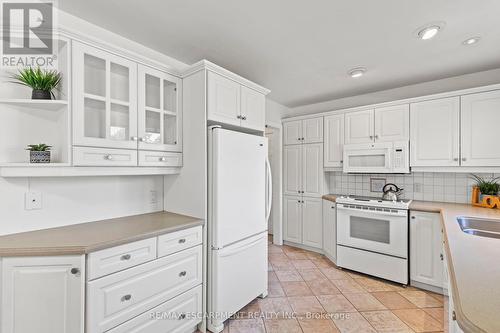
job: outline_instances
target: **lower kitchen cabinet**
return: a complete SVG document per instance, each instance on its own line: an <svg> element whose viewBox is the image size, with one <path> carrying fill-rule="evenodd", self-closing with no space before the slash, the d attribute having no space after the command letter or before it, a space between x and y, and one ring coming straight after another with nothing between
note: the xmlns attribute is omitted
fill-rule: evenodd
<svg viewBox="0 0 500 333"><path fill-rule="evenodd" d="M336 264L336 252L337 248L336 233L336 203L325 200L323 200L323 250L325 255Z"/></svg>
<svg viewBox="0 0 500 333"><path fill-rule="evenodd" d="M284 196L284 240L286 241L311 247L321 249L323 244L322 233L322 199L318 198L297 196Z"/></svg>
<svg viewBox="0 0 500 333"><path fill-rule="evenodd" d="M57 256L55 257L13 257L1 259L1 327L0 332L5 333L31 332L44 333L84 333L84 310L85 262L84 256Z"/></svg>
<svg viewBox="0 0 500 333"><path fill-rule="evenodd" d="M283 226L284 230L284 234L283 239L290 242L302 244L302 197L298 196L285 196L284 199L283 211L284 213L284 224Z"/></svg>
<svg viewBox="0 0 500 333"><path fill-rule="evenodd" d="M444 289L444 260L442 231L440 214L412 211L410 222L410 276L411 284L418 284L419 287L424 288L429 285L432 291L442 291Z"/></svg>

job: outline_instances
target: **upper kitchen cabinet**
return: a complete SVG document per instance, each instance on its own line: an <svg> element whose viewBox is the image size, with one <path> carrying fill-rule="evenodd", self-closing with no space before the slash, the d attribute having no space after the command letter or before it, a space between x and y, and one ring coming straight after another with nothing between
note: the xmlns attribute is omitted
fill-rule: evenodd
<svg viewBox="0 0 500 333"><path fill-rule="evenodd" d="M232 79L218 73L212 71L208 71L207 80L208 101L207 112L209 121L222 123L258 131L264 131L265 127L265 97L266 93L248 87Z"/></svg>
<svg viewBox="0 0 500 333"><path fill-rule="evenodd" d="M368 143L373 142L374 138L374 110L364 110L366 111L361 111L349 113L345 114L345 144Z"/></svg>
<svg viewBox="0 0 500 333"><path fill-rule="evenodd" d="M344 128L344 114L338 114L340 115L324 116L324 168L333 167L342 167L343 161Z"/></svg>
<svg viewBox="0 0 500 333"><path fill-rule="evenodd" d="M410 109L410 166L459 166L460 162L459 139L460 127L460 102L459 97L446 98L426 101L411 104Z"/></svg>
<svg viewBox="0 0 500 333"><path fill-rule="evenodd" d="M145 150L178 152L182 151L182 106L181 108L182 81L178 78L161 71L145 66L139 64L138 73L138 127L139 149Z"/></svg>
<svg viewBox="0 0 500 333"><path fill-rule="evenodd" d="M286 122L283 123L284 143L286 145L306 143L319 143L323 142L323 117L316 117L303 120L298 120Z"/></svg>
<svg viewBox="0 0 500 333"><path fill-rule="evenodd" d="M137 149L137 64L126 59L88 45L74 41L73 48L73 145L114 148Z"/></svg>
<svg viewBox="0 0 500 333"><path fill-rule="evenodd" d="M500 145L497 144L498 140L498 133L500 121L500 90L461 96L461 166L500 166Z"/></svg>
<svg viewBox="0 0 500 333"><path fill-rule="evenodd" d="M405 141L409 141L409 105L407 104L393 106L380 108L375 108L375 133L374 138L376 142L384 142Z"/></svg>

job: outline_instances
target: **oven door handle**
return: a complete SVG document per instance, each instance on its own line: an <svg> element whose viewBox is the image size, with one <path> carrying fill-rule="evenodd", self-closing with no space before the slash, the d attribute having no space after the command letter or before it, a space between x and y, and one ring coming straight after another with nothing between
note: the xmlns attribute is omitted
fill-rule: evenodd
<svg viewBox="0 0 500 333"><path fill-rule="evenodd" d="M397 217L406 217L407 215L407 211L405 210L397 210L397 213L391 212L379 211L377 210L361 209L344 207L342 204L338 205L337 206L338 211L359 212L364 213L368 213L372 215L384 216Z"/></svg>

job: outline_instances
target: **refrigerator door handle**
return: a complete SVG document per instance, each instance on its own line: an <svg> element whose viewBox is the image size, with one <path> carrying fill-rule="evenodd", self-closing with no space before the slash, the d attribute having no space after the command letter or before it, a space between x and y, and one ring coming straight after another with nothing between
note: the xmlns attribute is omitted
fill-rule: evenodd
<svg viewBox="0 0 500 333"><path fill-rule="evenodd" d="M267 190L266 188L267 193L266 214L266 221L268 221L270 216L272 204L272 176L270 162L268 158L266 156L266 163L267 183Z"/></svg>

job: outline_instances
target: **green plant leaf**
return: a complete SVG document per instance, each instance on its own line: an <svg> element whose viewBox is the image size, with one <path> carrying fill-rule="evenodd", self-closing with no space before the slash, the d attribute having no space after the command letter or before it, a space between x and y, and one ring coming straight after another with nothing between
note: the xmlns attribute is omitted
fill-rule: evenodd
<svg viewBox="0 0 500 333"><path fill-rule="evenodd" d="M50 91L54 97L53 90L58 90L62 77L61 73L54 70L43 70L39 67L35 69L31 67L26 67L28 68L20 69L18 73L11 75L11 78L15 80L10 82L24 85L36 90Z"/></svg>
<svg viewBox="0 0 500 333"><path fill-rule="evenodd" d="M43 144L39 144L29 145L27 146L26 150L33 151L48 151L53 147L48 145L41 143Z"/></svg>

